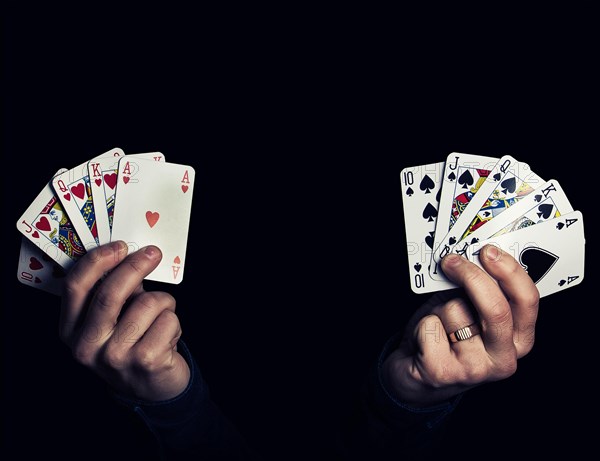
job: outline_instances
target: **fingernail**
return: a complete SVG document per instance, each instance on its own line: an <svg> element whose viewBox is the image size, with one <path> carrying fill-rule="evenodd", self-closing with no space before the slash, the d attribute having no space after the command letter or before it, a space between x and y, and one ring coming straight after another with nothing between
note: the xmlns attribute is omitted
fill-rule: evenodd
<svg viewBox="0 0 600 461"><path fill-rule="evenodd" d="M115 242L114 242L116 246L116 250L120 253L128 250L128 246L126 242L120 240Z"/></svg>
<svg viewBox="0 0 600 461"><path fill-rule="evenodd" d="M501 252L501 251L497 246L493 245L487 245L484 250L484 255L486 260L491 261L496 261L500 258Z"/></svg>
<svg viewBox="0 0 600 461"><path fill-rule="evenodd" d="M443 260L443 264L446 265L452 266L456 266L462 263L464 259L460 256L456 254L448 254Z"/></svg>
<svg viewBox="0 0 600 461"><path fill-rule="evenodd" d="M154 246L150 245L145 248L144 251L147 256L152 259L156 258L159 254L159 250Z"/></svg>

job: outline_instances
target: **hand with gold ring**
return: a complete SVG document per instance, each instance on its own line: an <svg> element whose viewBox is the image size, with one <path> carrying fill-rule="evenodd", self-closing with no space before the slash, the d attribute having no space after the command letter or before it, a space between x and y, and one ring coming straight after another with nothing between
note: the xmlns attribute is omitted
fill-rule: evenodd
<svg viewBox="0 0 600 461"><path fill-rule="evenodd" d="M494 246L487 246L482 250L480 259L485 271L461 256L449 255L442 260L442 268L445 274L464 289L465 296L457 296L454 291L438 293L417 310L409 322L399 347L385 359L381 372L384 385L397 399L413 407L423 407L444 401L482 383L508 378L516 371L518 359L529 353L533 346L536 319L538 311L539 293L531 279L518 262L507 253Z"/></svg>

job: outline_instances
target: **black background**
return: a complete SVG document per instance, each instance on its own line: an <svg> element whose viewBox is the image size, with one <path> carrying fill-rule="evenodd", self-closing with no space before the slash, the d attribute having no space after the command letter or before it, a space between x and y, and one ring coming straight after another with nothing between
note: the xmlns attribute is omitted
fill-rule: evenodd
<svg viewBox="0 0 600 461"><path fill-rule="evenodd" d="M3 119L4 199L8 209L4 264L3 339L3 446L36 458L56 453L63 459L154 459L156 451L151 437L136 419L113 404L100 381L74 362L57 337L59 298L21 285L15 278L20 235L13 225L58 167L72 167L115 146L128 153L162 151L170 162L191 164L197 172L185 278L181 285L149 285L175 294L185 337L210 385L215 400L259 451L270 455L283 446L313 460L343 416L381 346L425 299L409 291L399 171L407 166L441 161L452 151L498 156L508 153L529 164L544 179L558 178L575 208L591 218L597 205L597 101L590 30L580 17L563 19L573 30L534 17L493 28L486 20L468 29L422 20L428 28L407 30L414 18L407 15L373 18L369 15L315 12L152 10L42 10L31 6L5 10L3 32ZM542 300L535 348L511 379L469 391L453 417L454 422L441 450L447 454L467 448L474 453L532 455L542 450L583 449L589 443L579 413L591 408L595 389L590 378L597 326L593 226L587 219L586 278L580 286Z"/></svg>

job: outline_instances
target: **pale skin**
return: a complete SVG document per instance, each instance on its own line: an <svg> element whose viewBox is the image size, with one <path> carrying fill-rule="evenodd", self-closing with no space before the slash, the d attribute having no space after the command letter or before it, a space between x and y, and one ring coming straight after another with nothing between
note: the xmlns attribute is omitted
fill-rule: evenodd
<svg viewBox="0 0 600 461"><path fill-rule="evenodd" d="M401 344L384 362L382 373L385 386L400 401L415 407L423 407L444 401L482 383L504 379L515 373L518 360L532 349L539 299L538 290L521 266L509 255L492 247L482 249L481 260L486 272L462 257L448 256L442 261L442 267L447 276L464 288L465 298L450 298L443 293L434 296L415 312L408 324ZM124 242L113 242L88 252L68 273L62 300L60 323L60 337L71 349L75 359L92 370L119 392L130 397L151 401L161 401L175 397L186 388L190 377L189 367L177 350L177 342L181 336L181 327L175 311L175 300L169 293L143 290L142 281L160 262L161 254L158 248L150 246L128 255ZM447 334L476 321L481 323L481 334L455 344L448 341Z"/></svg>

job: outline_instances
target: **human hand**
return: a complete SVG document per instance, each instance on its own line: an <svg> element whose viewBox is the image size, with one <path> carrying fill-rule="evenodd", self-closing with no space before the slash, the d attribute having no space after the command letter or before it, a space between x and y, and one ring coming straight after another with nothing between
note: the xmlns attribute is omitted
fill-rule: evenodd
<svg viewBox="0 0 600 461"><path fill-rule="evenodd" d="M449 278L464 288L467 298L450 297L447 292L436 294L415 313L409 322L399 347L387 357L383 365L382 376L385 388L401 401L415 407L430 405L441 402L482 383L504 379L512 375L516 371L518 359L526 355L533 347L539 300L539 293L534 283L518 262L507 253L494 246L488 245L482 249L480 259L485 271L459 255L449 255L442 260L442 269ZM481 332L470 338L455 342L451 341L447 335L472 324Z"/></svg>
<svg viewBox="0 0 600 461"><path fill-rule="evenodd" d="M127 244L117 241L94 249L81 258L70 271L66 278L62 298L59 333L62 340L71 348L74 358L80 363L94 371L117 391L128 396L151 401L161 401L177 396L186 388L190 377L190 370L185 360L177 351L177 343L181 335L181 328L175 312L175 299L168 293L157 291L148 292L143 289L142 281L159 263L162 257L160 250L154 246L145 247L127 256Z"/></svg>

